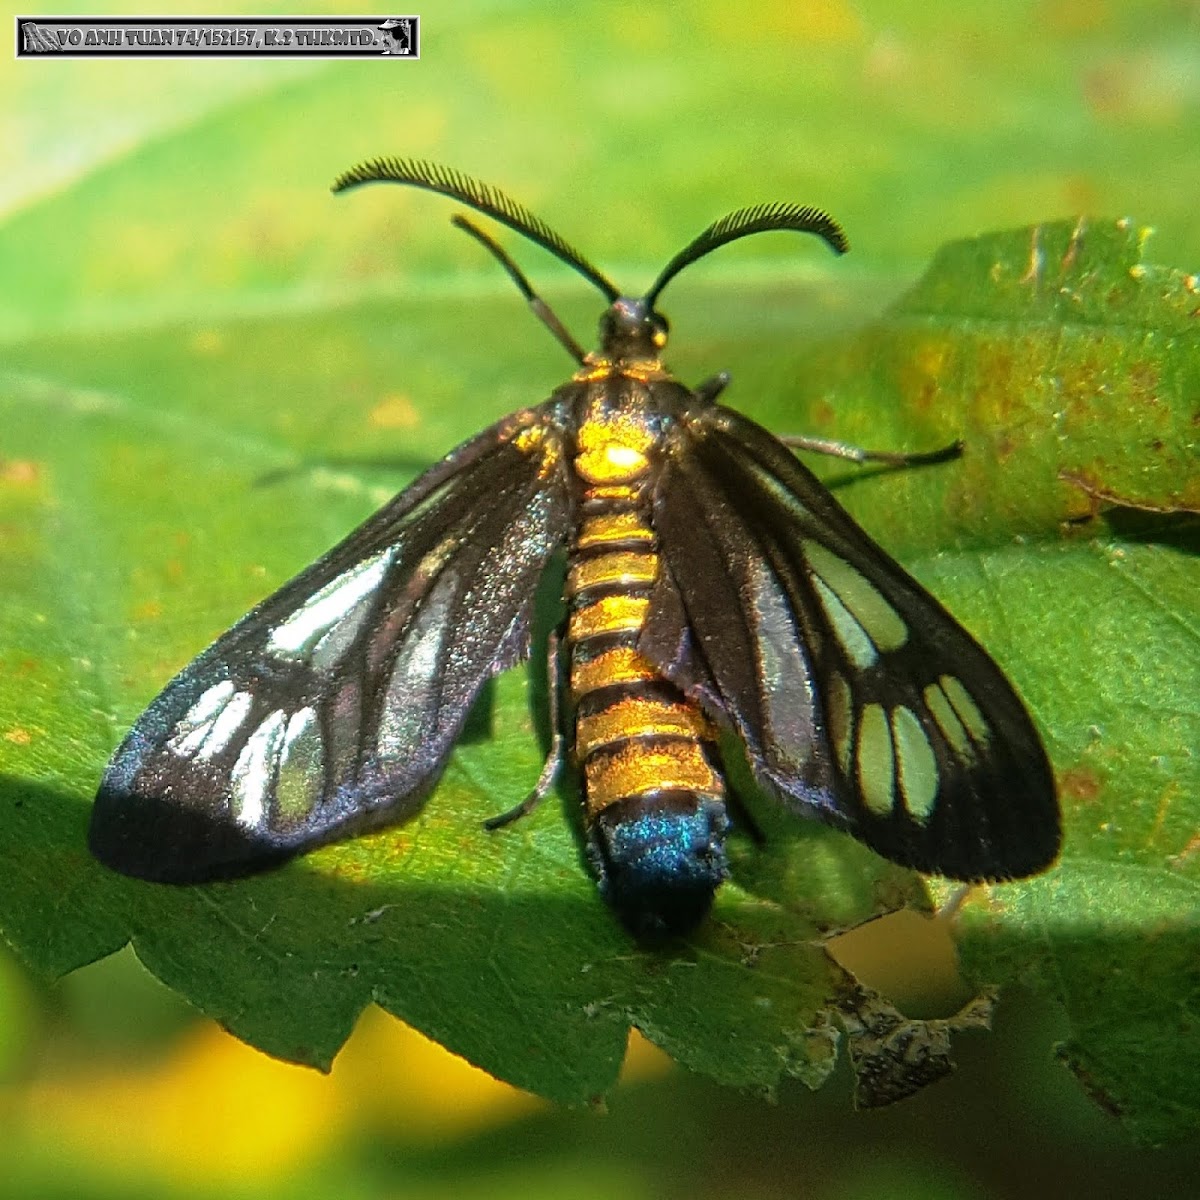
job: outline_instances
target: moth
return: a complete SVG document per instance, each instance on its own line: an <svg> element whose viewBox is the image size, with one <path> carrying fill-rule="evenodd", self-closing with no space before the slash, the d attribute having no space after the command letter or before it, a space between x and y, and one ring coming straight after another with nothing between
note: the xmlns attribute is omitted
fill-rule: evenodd
<svg viewBox="0 0 1200 1200"><path fill-rule="evenodd" d="M497 189L437 163L387 158L362 163L336 180L334 192L381 180L442 193L542 246L597 287L606 300L596 352L584 352L494 238L460 214L451 220L493 254L578 368L545 402L515 412L452 451L338 545L254 609L175 677L132 727L107 766L91 816L90 849L106 865L135 877L181 883L235 876L411 815L432 790L485 681L529 656L534 595L551 561L565 553L564 620L547 647L554 731L548 759L530 796L488 824L495 828L528 812L550 791L568 758L579 768L586 855L603 896L636 937L651 940L686 934L704 917L728 869L724 842L732 820L745 811L727 785L720 744L736 738L762 791L787 809L848 831L894 863L960 880L1021 878L1046 868L1059 853L1060 821L1051 768L1031 719L997 665L944 608L874 543L791 452L798 448L898 464L952 459L959 444L923 456L866 452L820 438L781 439L719 402L726 374L689 389L662 362L669 324L656 305L664 288L683 268L734 240L773 230L814 234L839 254L848 248L842 229L825 212L784 202L740 209L715 222L673 257L641 299L626 296L542 221Z"/></svg>

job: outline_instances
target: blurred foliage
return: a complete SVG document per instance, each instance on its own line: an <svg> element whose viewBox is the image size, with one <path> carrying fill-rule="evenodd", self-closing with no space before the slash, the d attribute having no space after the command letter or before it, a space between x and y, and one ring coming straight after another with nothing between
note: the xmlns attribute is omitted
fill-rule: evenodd
<svg viewBox="0 0 1200 1200"><path fill-rule="evenodd" d="M1155 1152L1132 1149L1116 1127L1047 1058L1044 1047L1065 1029L1060 1016L1018 988L1001 1007L995 1031L965 1040L959 1074L897 1107L868 1113L850 1111L848 1072L838 1071L825 1095L792 1084L772 1106L680 1071L635 1038L623 1080L604 1111L566 1111L528 1098L490 1079L376 1011L368 1013L328 1077L268 1059L210 1026L188 1023L185 1007L125 954L69 977L44 997L40 1027L29 1041L23 1078L0 1084L0 1168L8 1194L26 1197L404 1196L655 1197L728 1195L842 1200L894 1195L950 1198L1189 1194L1194 1148ZM127 1016L151 1028L139 1051L115 1049L81 1031L93 1010L109 1010L118 991Z"/></svg>
<svg viewBox="0 0 1200 1200"><path fill-rule="evenodd" d="M1194 714L1161 698L1163 672L1187 687L1190 536L1114 514L1052 546L1052 523L1112 500L1165 496L1152 412L1104 393L1104 417L1088 426L1087 388L1074 390L1075 407L1010 386L1024 407L995 427L995 396L967 399L967 374L928 370L947 389L920 403L919 381L887 372L852 396L842 354L864 354L863 338L837 336L879 312L947 238L1084 211L1156 222L1155 261L1193 264L1200 253L1197 12L1181 3L1021 3L983 12L950 5L697 3L668 8L608 6L448 4L427 15L421 64L147 63L29 64L0 78L6 111L0 310L7 420L2 428L5 697L0 712L14 807L0 811L9 936L43 966L61 970L122 943L133 925L161 942L150 957L163 977L191 979L232 915L255 938L288 897L313 900L313 873L302 865L231 902L176 897L173 927L117 880L101 882L77 849L91 785L121 729L189 653L369 511L403 477L500 413L545 394L565 369L475 246L449 232L436 201L394 189L331 201L323 188L355 159L388 152L434 156L507 187L620 280L638 286L695 230L734 205L780 196L827 206L848 226L856 252L836 268L780 238L728 253L671 290L676 366L687 380L728 366L738 382L730 400L781 430L803 428L882 446L936 444L955 432L1028 474L1005 483L982 453L953 469L844 488L840 495L998 654L1053 737L1077 859L1056 875L967 908L967 967L980 978L1026 977L1067 1003L1070 1062L1112 1108L1129 1108L1106 1074L1132 1081L1138 1101L1159 1085L1156 1063L1179 1047L1173 1109L1140 1128L1149 1139L1195 1127L1195 923ZM908 1170L922 1194L966 1195L1004 1172L1005 1147L970 1163L961 1137L928 1154L934 1133L976 1113L981 1138L998 1135L978 1101L907 1130L909 1153L878 1168L855 1157L809 1099L790 1095L771 1120L689 1082L653 1084L625 1143L576 1159L546 1146L603 1141L588 1117L525 1117L526 1137L453 1141L461 1161L500 1163L498 1186L525 1179L515 1147L538 1147L556 1186L663 1189L637 1134L665 1144L729 1146L731 1128L759 1148L769 1128L800 1155L793 1181L820 1157L825 1195L863 1195ZM446 846L535 774L539 751L521 679L501 681L492 742L465 746L430 816ZM551 884L571 915L560 940L624 952L580 867L561 813L548 810L470 869L509 876L510 892ZM56 1075L94 1114L178 1105L121 1050L93 1092L83 1086L93 1041L66 1038ZM1011 453L1038 441L1028 421L1074 411L1075 483L1026 488L1058 455ZM695 1178L789 1192L788 1160L766 1147L720 1166L700 1154ZM862 857L818 838L767 871L824 870L808 887L856 880ZM0 1054L18 1073L47 992L15 981ZM1045 1150L1058 1182L1117 1179L1134 1152L1098 1153L1099 1136L1075 1157ZM29 1123L37 1082L4 1098L27 1131L30 1180L56 1155L55 1121ZM1017 1087L1012 1145L1072 1138L1062 1101L1034 1115ZM372 1195L412 1148L382 1139L352 1154L358 1185ZM537 275L571 327L586 330L596 307L552 265ZM873 363L922 324L915 294L864 338ZM178 1136L184 1179L231 1130L192 1119ZM334 1161L319 1135L346 1128L317 1102L285 1121ZM665 1118L699 1090L708 1143L673 1137ZM1043 957L987 931L1015 927L1051 945L1047 913L1072 926ZM382 992L407 1012L415 995L440 1019L438 1000L415 972ZM112 1132L102 1125L64 1158L85 1179ZM595 1052L596 1078L613 1071L624 1047L620 1012ZM1034 647L1008 623L1012 609L1043 612L1047 644ZM1038 504L1035 556L1001 545ZM1028 380L1055 378L1027 341L1009 347ZM333 1004L324 1058L349 1030L354 1008ZM261 1087L240 1049L227 1088ZM337 848L323 861L355 871L363 849ZM278 1108L304 1107L306 1084L286 1082ZM1164 419L1180 420L1195 395L1180 388ZM1023 1030L1039 1061L1050 1038L1038 1024ZM1131 767L1153 784L1129 807ZM331 992L369 993L334 969ZM1106 644L1127 660L1118 676L1104 671ZM1152 358L1166 333L1136 325ZM437 1192L439 1164L407 1186ZM387 954L403 952L406 929L392 924ZM300 468L281 483L254 488L267 472ZM958 520L948 544L930 512ZM1124 1053L1095 1060L1094 1047L1124 1042ZM789 951L780 978L804 981ZM49 840L17 840L51 819ZM299 903L287 935L305 939ZM110 1004L92 1025L120 1025ZM230 983L214 964L206 988Z"/></svg>

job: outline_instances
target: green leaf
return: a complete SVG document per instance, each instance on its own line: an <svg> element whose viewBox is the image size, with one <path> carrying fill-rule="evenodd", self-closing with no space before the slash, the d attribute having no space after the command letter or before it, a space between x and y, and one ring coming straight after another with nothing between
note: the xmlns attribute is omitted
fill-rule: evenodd
<svg viewBox="0 0 1200 1200"><path fill-rule="evenodd" d="M422 818L402 830L325 851L265 878L204 889L158 889L107 876L82 849L89 802L107 754L155 691L213 636L463 436L558 383L565 363L475 247L449 232L437 200L393 190L331 200L327 183L359 157L424 153L498 182L540 213L623 283L642 285L687 238L730 207L777 197L826 205L847 225L856 252L837 268L781 237L729 250L672 287L673 361L685 380L732 368L731 402L782 432L816 432L884 448L928 449L961 434L969 449L961 463L883 477L828 464L823 470L867 528L940 595L1012 673L1044 731L1061 780L1068 833L1063 865L1041 881L973 893L959 926L964 963L980 983L1023 979L1061 1001L1073 1024L1067 1057L1091 1089L1151 1140L1194 1131L1195 885L1195 536L1175 513L1194 507L1195 282L1139 263L1134 233L1095 221L1080 248L1096 286L1062 268L1075 225L1043 226L1039 271L1031 232L949 245L934 272L883 320L851 336L947 237L1082 208L1153 216L1166 261L1189 262L1200 243L1190 18L1166 4L1037 16L1018 4L980 17L953 5L726 6L694 0L659 14L585 7L568 23L554 6L462 4L437 16L421 64L77 64L69 74L10 73L2 85L10 129L0 243L0 406L0 931L44 974L59 973L134 939L147 962L201 1007L274 1052L323 1063L371 996L496 1071L554 1096L577 1099L608 1086L631 1020L702 1071L764 1087L787 1069L818 1080L830 1065L829 1001L846 981L816 946L826 933L902 903L923 904L921 885L835 834L772 823L767 847L736 844L737 876L696 947L674 959L634 952L600 904L577 852L570 797L491 839L477 825L528 787L539 765L545 726L529 714L527 673L500 680L483 739L464 744ZM545 291L577 333L596 319L575 281ZM566 276L535 253L530 269L539 283ZM1076 312L1059 279L1088 299Z"/></svg>
<svg viewBox="0 0 1200 1200"><path fill-rule="evenodd" d="M1059 869L1019 887L986 889L967 899L960 934L961 961L975 979L1019 978L1063 1003L1073 1031L1061 1054L1089 1092L1144 1141L1160 1142L1193 1134L1200 1123L1195 1000L1200 984L1200 733L1200 696L1197 445L1200 387L1200 327L1196 278L1141 262L1143 234L1120 222L1050 226L947 246L927 275L884 323L898 340L892 375L917 403L962 405L972 445L987 447L1004 478L999 498L982 482L954 505L980 533L1002 522L1021 535L1021 545L980 550L969 569L958 554L944 563L970 591L954 608L1008 666L1047 735L1064 809L1066 843Z"/></svg>
<svg viewBox="0 0 1200 1200"><path fill-rule="evenodd" d="M243 1038L280 1057L326 1065L371 999L495 1074L554 1099L579 1102L612 1086L631 1023L688 1066L730 1083L771 1089L787 1073L818 1084L832 1068L845 976L823 952L822 937L904 903L923 904L917 882L836 833L769 820L769 846L734 845L735 876L692 945L673 955L636 950L602 905L580 862L569 795L504 832L485 834L480 823L530 787L540 759L525 670L500 678L490 710L491 737L462 744L426 810L410 825L322 850L264 877L179 889L121 879L89 861L83 843L89 798L108 751L161 683L226 624L371 509L374 474L326 465L262 481L337 419L344 448L411 408L395 381L416 374L427 395L456 397L406 435L407 448L444 445L488 417L479 403L522 314L507 296L474 303L472 353L439 375L420 348L451 343L461 304L428 298L300 316L27 345L4 379L8 429L19 429L4 473L3 648L4 840L0 900L5 936L42 972L62 972L132 941L149 969ZM960 948L975 977L1036 981L1063 1000L1108 969L1128 980L1111 1001L1092 985L1070 1059L1150 1137L1170 1136L1194 1121L1179 1042L1195 951L1195 713L1195 561L1155 527L1121 539L1110 521L1070 528L1076 490L1058 480L1064 464L1136 455L1124 440L1140 409L1113 396L1153 372L1182 382L1163 398L1154 461L1185 455L1197 333L1176 319L1189 285L1180 275L1138 267L1136 236L1100 225L1093 240L1057 224L1035 234L1058 272L1022 283L1030 230L947 247L925 278L878 323L808 358L805 392L828 399L846 436L925 447L962 432L971 451L962 463L863 479L838 491L1005 663L1044 728L1062 785L1068 841L1061 866L1041 880L972 892ZM1045 400L1046 374L1068 375L1086 361L1104 394L1105 429L1073 439ZM294 405L295 379L319 379L326 361L353 364L356 388ZM754 380L780 359L747 360L753 414L781 425L779 394ZM1131 1008L1159 1015L1161 1041L1139 1040L1136 1065L1120 1052ZM514 362L509 387L536 396L535 362ZM1061 297L1074 288L1088 319L1065 320ZM1006 344L1014 367L997 387L992 374ZM740 301L749 310L768 302L748 286ZM86 362L93 386L63 377ZM293 348L282 385L274 378L285 346Z"/></svg>

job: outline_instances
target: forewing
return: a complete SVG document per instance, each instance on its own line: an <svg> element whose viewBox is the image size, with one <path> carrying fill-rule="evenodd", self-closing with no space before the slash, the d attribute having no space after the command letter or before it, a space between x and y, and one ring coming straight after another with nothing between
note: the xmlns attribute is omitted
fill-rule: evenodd
<svg viewBox="0 0 1200 1200"><path fill-rule="evenodd" d="M654 518L665 562L642 650L742 740L759 781L791 806L848 829L889 859L924 871L968 880L1022 877L1048 866L1059 850L1059 816L1051 770L1032 722L998 667L946 610L872 541L782 444L761 427L729 410L714 406L695 413L670 433L655 499Z"/></svg>
<svg viewBox="0 0 1200 1200"><path fill-rule="evenodd" d="M414 810L436 780L474 700L487 678L527 656L532 606L539 576L566 533L569 501L555 429L545 406L514 415L455 450L322 558L253 610L173 679L139 719L109 762L92 811L90 849L107 866L140 877L181 883L242 873L324 842L398 819Z"/></svg>

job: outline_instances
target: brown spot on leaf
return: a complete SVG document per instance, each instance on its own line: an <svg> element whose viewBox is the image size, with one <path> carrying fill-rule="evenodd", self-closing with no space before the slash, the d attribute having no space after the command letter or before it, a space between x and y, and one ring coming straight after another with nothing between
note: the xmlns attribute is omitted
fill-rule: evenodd
<svg viewBox="0 0 1200 1200"><path fill-rule="evenodd" d="M837 411L834 405L826 398L822 397L811 405L812 420L815 427L823 428L833 424L836 420Z"/></svg>
<svg viewBox="0 0 1200 1200"><path fill-rule="evenodd" d="M1171 865L1177 868L1182 866L1200 853L1200 830L1193 835L1180 852L1170 858Z"/></svg>
<svg viewBox="0 0 1200 1200"><path fill-rule="evenodd" d="M953 360L953 349L943 337L925 337L915 342L910 353L906 355L899 366L897 384L911 410L917 412L926 412L936 408L942 380L950 373Z"/></svg>
<svg viewBox="0 0 1200 1200"><path fill-rule="evenodd" d="M32 736L28 730L18 727L7 731L4 736L6 741L12 744L24 746L30 744L32 740Z"/></svg>
<svg viewBox="0 0 1200 1200"><path fill-rule="evenodd" d="M1096 802L1103 789L1103 780L1093 769L1085 767L1075 767L1063 772L1058 779L1059 793L1063 800L1070 800L1082 805L1090 805Z"/></svg>
<svg viewBox="0 0 1200 1200"><path fill-rule="evenodd" d="M1145 360L1141 360L1126 365L1124 375L1130 391L1130 399L1143 401L1155 406L1161 403L1158 393L1160 381L1160 373L1156 365Z"/></svg>
<svg viewBox="0 0 1200 1200"><path fill-rule="evenodd" d="M1176 498L1167 502L1155 502L1108 487L1101 483L1092 472L1081 469L1064 469L1058 472L1059 480L1078 488L1089 497L1091 502L1088 508L1081 513L1069 512L1068 519L1074 519L1080 516L1097 516L1103 504L1165 515L1200 511L1186 489L1175 493Z"/></svg>
<svg viewBox="0 0 1200 1200"><path fill-rule="evenodd" d="M1018 447L1011 435L1005 432L998 435L993 445L996 459L1002 462L1012 457Z"/></svg>

